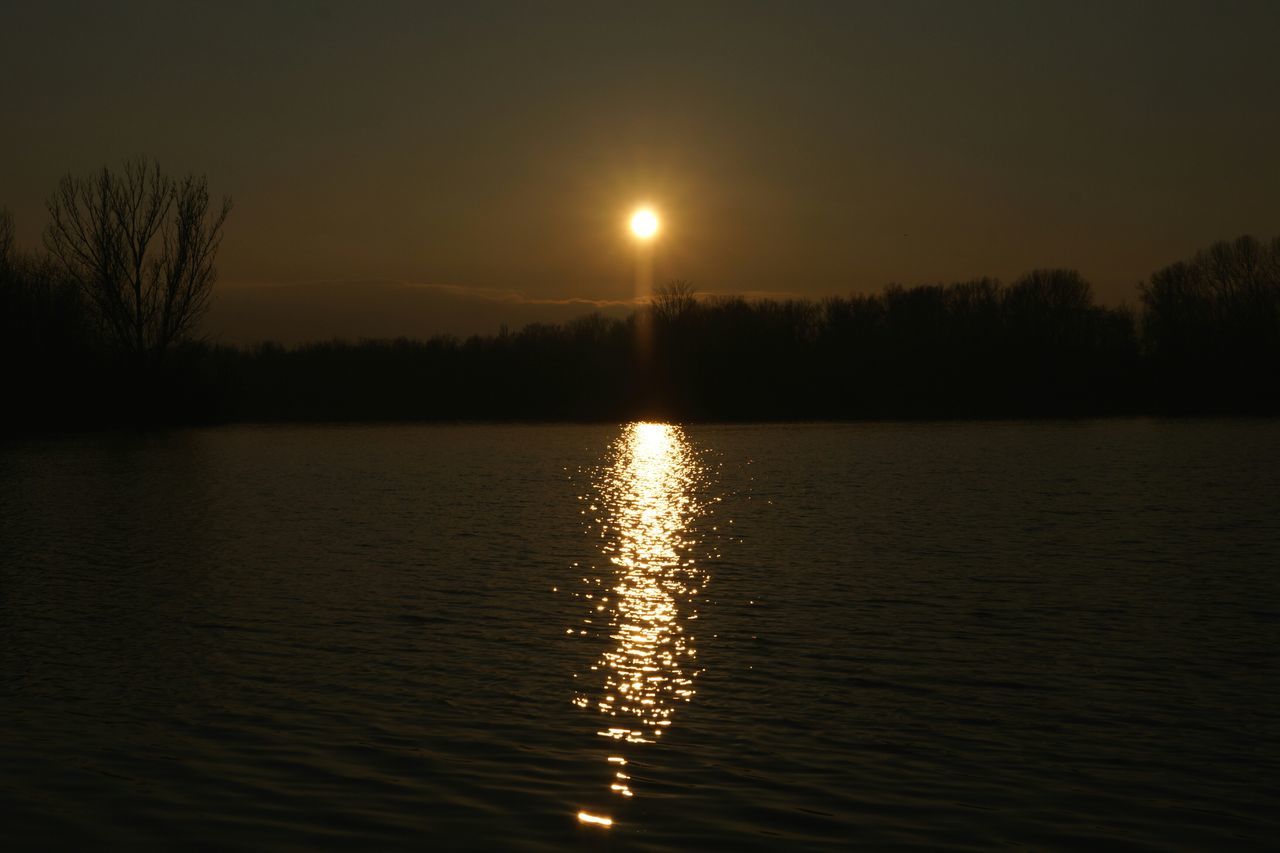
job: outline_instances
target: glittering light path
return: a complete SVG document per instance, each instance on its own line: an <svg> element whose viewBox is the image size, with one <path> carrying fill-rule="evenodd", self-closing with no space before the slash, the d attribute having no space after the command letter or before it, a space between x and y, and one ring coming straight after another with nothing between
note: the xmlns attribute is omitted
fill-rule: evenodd
<svg viewBox="0 0 1280 853"><path fill-rule="evenodd" d="M611 793L626 798L633 796L625 755L618 754L625 746L659 742L672 723L678 706L694 697L697 670L695 640L689 626L697 617L695 601L706 581L692 555L695 544L688 525L700 511L696 488L703 474L679 427L654 423L629 424L613 447L613 461L597 483L599 520L602 552L611 565L612 573L602 578L582 578L590 589L580 594L591 607L591 616L583 622L593 629L608 628L613 643L592 666L573 702L581 708L593 708L604 717L597 734L618 743L609 759ZM609 818L582 811L580 821L605 826L613 824Z"/></svg>

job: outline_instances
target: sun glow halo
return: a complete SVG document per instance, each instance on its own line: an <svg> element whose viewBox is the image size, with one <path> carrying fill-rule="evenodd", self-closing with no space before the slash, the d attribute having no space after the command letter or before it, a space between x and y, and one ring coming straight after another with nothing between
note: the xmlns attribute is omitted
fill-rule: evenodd
<svg viewBox="0 0 1280 853"><path fill-rule="evenodd" d="M651 209L641 208L634 213L630 221L631 230L636 237L642 240L651 239L657 232L659 228L659 221L657 216Z"/></svg>

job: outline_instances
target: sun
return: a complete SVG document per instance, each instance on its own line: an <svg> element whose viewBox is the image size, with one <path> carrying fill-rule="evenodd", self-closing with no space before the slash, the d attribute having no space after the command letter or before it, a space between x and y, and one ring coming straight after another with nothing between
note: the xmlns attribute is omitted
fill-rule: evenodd
<svg viewBox="0 0 1280 853"><path fill-rule="evenodd" d="M631 230L636 237L642 240L647 240L655 236L659 228L659 221L657 216L651 209L641 208L634 213L630 221Z"/></svg>

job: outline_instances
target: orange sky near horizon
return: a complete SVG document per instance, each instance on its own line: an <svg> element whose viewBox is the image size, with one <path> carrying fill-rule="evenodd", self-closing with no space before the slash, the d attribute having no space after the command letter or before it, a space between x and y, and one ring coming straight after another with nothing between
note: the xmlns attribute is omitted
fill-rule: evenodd
<svg viewBox="0 0 1280 853"><path fill-rule="evenodd" d="M22 243L38 245L45 199L60 177L147 153L172 172L205 172L212 190L235 199L218 265L232 338L239 323L293 322L263 285L286 285L297 300L337 299L334 317L367 313L384 329L415 310L452 316L437 302L386 297L390 283L413 283L462 306L458 332L560 310L538 306L618 303L634 296L635 246L626 223L637 202L653 203L664 221L654 247L654 280L687 279L700 291L785 293L811 297L989 275L1008 280L1036 266L1080 269L1104 302L1133 301L1137 281L1217 239L1280 234L1280 113L1268 107L1280 80L1270 40L1280 28L1280 6L1272 3L1162 3L648 4L644 7L505 3L452 9L399 1L362 8L340 3L178 4L149 2L22 4L0 35L5 77L24 81L7 100L15 131L0 139L0 205L13 211Z"/></svg>

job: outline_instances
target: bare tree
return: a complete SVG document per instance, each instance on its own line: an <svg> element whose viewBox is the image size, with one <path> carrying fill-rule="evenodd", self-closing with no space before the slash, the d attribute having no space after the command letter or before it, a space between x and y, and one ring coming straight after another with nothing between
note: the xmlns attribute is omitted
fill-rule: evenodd
<svg viewBox="0 0 1280 853"><path fill-rule="evenodd" d="M696 292L692 284L683 280L676 280L656 288L651 299L651 303L658 317L665 321L671 321L682 317L697 306Z"/></svg>
<svg viewBox="0 0 1280 853"><path fill-rule="evenodd" d="M231 201L225 197L218 208L211 211L206 177L190 175L176 181L161 172L159 164L141 157L126 161L118 172L105 167L91 177L64 176L47 204L51 219L45 233L45 246L86 294L110 338L121 350L141 362L158 363L173 345L187 337L207 308L216 273L214 261Z"/></svg>

